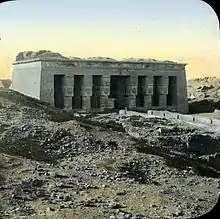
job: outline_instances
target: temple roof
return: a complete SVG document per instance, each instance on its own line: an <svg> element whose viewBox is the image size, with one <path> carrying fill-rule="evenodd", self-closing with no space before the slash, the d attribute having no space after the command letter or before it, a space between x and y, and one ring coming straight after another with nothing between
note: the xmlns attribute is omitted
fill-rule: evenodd
<svg viewBox="0 0 220 219"><path fill-rule="evenodd" d="M18 53L15 60L15 63L17 63L25 61L32 61L30 60L37 61L43 60L54 61L71 61L90 62L100 62L119 63L156 63L185 64L172 61L167 60L163 61L157 60L150 58L124 58L120 60L118 60L108 57L99 57L101 56L95 57L84 58L74 57L67 57L62 55L62 54L54 52L47 50L40 50L35 52L33 51L26 51Z"/></svg>

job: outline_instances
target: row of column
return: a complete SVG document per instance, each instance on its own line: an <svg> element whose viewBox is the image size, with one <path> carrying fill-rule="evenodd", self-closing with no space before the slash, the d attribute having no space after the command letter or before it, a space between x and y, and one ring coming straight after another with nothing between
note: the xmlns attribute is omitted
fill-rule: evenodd
<svg viewBox="0 0 220 219"><path fill-rule="evenodd" d="M160 76L156 84L153 76L146 76L144 80L145 80L143 89L144 103L144 108L148 109L152 107L155 95L157 95L158 101L158 106L163 107L167 107L167 102L168 88L169 80L168 76ZM100 109L109 108L114 108L114 98L109 98L110 92L110 85L111 79L110 75L102 75L101 79L100 90ZM91 97L93 94L93 75L84 75L83 79L82 90L82 109L91 109ZM138 94L138 75L132 75L127 79L126 100L129 108L136 108L136 98ZM72 99L74 95L74 75L69 75L71 76L66 75L64 81L64 109L72 109ZM157 86L157 89L154 87Z"/></svg>
<svg viewBox="0 0 220 219"><path fill-rule="evenodd" d="M147 109L149 109L153 106L158 106L162 108L167 106L167 102L168 88L169 80L168 76L162 76L158 77L152 76L147 76L142 78L145 80L141 82L143 83L142 85L138 84L138 86L142 86L142 92L144 93L139 93L136 95L141 95L143 98L143 107Z"/></svg>
<svg viewBox="0 0 220 219"><path fill-rule="evenodd" d="M153 89L158 91L155 92L157 93L153 93L153 98L155 94L156 95L158 96L158 106L162 108L167 107L167 97L168 93L169 77L167 76L161 76L160 78L159 76L158 84L153 83L155 84L152 86L157 86L157 89Z"/></svg>
<svg viewBox="0 0 220 219"><path fill-rule="evenodd" d="M82 85L81 95L82 97L82 109L86 110L91 108L91 98L93 94L93 76L91 75L85 75L83 76ZM114 100L107 98L110 94L110 77L108 76L104 76L104 74L101 78L100 93L100 97L99 95L100 101L100 106L101 110L107 107L108 108L114 108ZM66 75L64 81L64 108L67 109L71 109L73 108L72 103L72 99L74 96L74 76L72 75L70 76Z"/></svg>

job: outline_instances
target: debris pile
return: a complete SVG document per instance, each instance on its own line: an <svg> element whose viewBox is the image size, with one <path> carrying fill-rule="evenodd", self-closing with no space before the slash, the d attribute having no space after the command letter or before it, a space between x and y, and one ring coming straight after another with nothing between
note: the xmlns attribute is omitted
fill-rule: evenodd
<svg viewBox="0 0 220 219"><path fill-rule="evenodd" d="M16 92L0 89L0 172L1 176L0 189L1 196L0 205L0 215L4 218L9 218L22 216L26 217L30 216L60 218L85 218L89 215L93 218L138 218L142 219L159 218L191 218L207 212L215 203L220 183L218 172L219 164L219 136L215 135L165 119L153 118L144 118L137 116L120 115L116 113L106 114L83 115L79 114L71 115L37 100L27 97Z"/></svg>

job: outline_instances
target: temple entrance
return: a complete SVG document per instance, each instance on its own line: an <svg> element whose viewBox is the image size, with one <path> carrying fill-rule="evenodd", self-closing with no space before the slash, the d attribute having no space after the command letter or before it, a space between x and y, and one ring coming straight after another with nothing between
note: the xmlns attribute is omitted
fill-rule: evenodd
<svg viewBox="0 0 220 219"><path fill-rule="evenodd" d="M144 107L144 90L146 86L146 76L138 76L138 90L136 102L137 107Z"/></svg>
<svg viewBox="0 0 220 219"><path fill-rule="evenodd" d="M99 109L101 106L100 101L101 91L101 87L102 75L93 75L93 85L92 89L91 104L91 108L95 109Z"/></svg>
<svg viewBox="0 0 220 219"><path fill-rule="evenodd" d="M82 75L74 75L74 95L72 99L72 103L73 109L81 109L82 107L82 89L84 76Z"/></svg>
<svg viewBox="0 0 220 219"><path fill-rule="evenodd" d="M159 106L159 87L162 77L160 76L154 76L154 81L153 90L154 88L152 99L152 106Z"/></svg>
<svg viewBox="0 0 220 219"><path fill-rule="evenodd" d="M115 98L115 109L125 109L123 108L128 107L127 98L127 88L129 77L130 76L111 76L110 85L110 98Z"/></svg>
<svg viewBox="0 0 220 219"><path fill-rule="evenodd" d="M167 105L169 106L176 105L177 103L177 77L175 76L169 76L168 94L167 97Z"/></svg>

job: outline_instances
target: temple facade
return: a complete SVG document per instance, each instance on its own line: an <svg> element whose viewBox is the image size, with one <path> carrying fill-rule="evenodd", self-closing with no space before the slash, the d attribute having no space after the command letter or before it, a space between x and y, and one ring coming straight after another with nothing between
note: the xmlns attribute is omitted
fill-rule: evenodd
<svg viewBox="0 0 220 219"><path fill-rule="evenodd" d="M133 59L123 60L119 61L108 58L96 58L84 59L63 57L62 55L48 51L39 52L24 52L17 55L16 60L13 64L13 72L11 89L15 90L26 95L45 101L56 107L67 110L90 111L101 111L113 109L123 109L126 107L133 110L140 110L157 109L174 111L182 113L188 113L187 90L185 64L168 61L158 61L150 59L141 59L137 60Z"/></svg>

